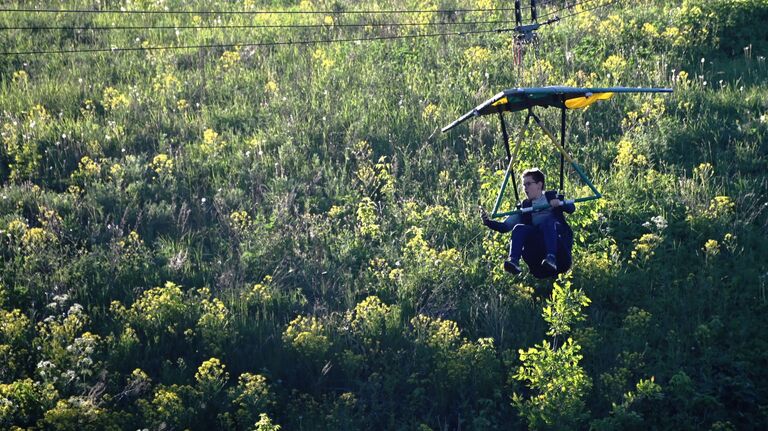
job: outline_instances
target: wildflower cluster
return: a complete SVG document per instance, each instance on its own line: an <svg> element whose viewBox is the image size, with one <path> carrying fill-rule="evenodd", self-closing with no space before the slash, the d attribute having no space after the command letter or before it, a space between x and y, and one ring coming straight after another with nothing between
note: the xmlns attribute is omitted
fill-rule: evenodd
<svg viewBox="0 0 768 431"><path fill-rule="evenodd" d="M225 146L225 142L221 139L218 133L212 129L208 128L203 131L203 140L200 148L203 154L207 156L218 155L223 150Z"/></svg>
<svg viewBox="0 0 768 431"><path fill-rule="evenodd" d="M97 180L100 175L101 169L101 165L88 156L83 156L78 164L78 169L71 174L71 178L76 184L85 185L93 181Z"/></svg>
<svg viewBox="0 0 768 431"><path fill-rule="evenodd" d="M582 309L590 304L591 300L587 297L581 289L573 289L569 280L565 280L565 282L556 282L553 286L553 290L551 298L547 299L543 312L544 319L549 325L549 330L547 334L553 336L560 336L571 332L573 324L585 320L586 316L583 314Z"/></svg>
<svg viewBox="0 0 768 431"><path fill-rule="evenodd" d="M174 161L166 154L162 153L155 156L152 161L150 165L151 168L160 178L169 176L173 173L174 167Z"/></svg>
<svg viewBox="0 0 768 431"><path fill-rule="evenodd" d="M272 300L275 293L272 284L272 276L265 276L262 282L254 284L252 288L244 292L241 297L247 305L265 304Z"/></svg>
<svg viewBox="0 0 768 431"><path fill-rule="evenodd" d="M653 233L646 233L639 238L634 240L635 247L631 252L631 256L630 261L640 264L646 262L654 256L656 248L662 243L663 239L660 235Z"/></svg>
<svg viewBox="0 0 768 431"><path fill-rule="evenodd" d="M620 55L615 54L610 56L604 61L602 66L605 71L612 79L617 80L622 78L627 68L627 61Z"/></svg>
<svg viewBox="0 0 768 431"><path fill-rule="evenodd" d="M720 245L718 241L714 239L708 239L705 243L702 249L707 259L710 259L718 255L720 251Z"/></svg>
<svg viewBox="0 0 768 431"><path fill-rule="evenodd" d="M195 380L202 393L206 395L211 396L221 391L229 379L229 373L225 371L226 366L217 358L211 358L202 363L195 374Z"/></svg>
<svg viewBox="0 0 768 431"><path fill-rule="evenodd" d="M328 338L325 334L325 329L320 320L315 317L298 316L290 322L284 331L282 337L283 341L287 346L303 356L309 358L320 358L330 349L330 342Z"/></svg>
<svg viewBox="0 0 768 431"><path fill-rule="evenodd" d="M384 336L399 329L400 315L400 311L398 307L385 305L377 296L370 296L357 304L353 310L347 312L346 317L351 333L365 346L369 348L380 348L381 341Z"/></svg>
<svg viewBox="0 0 768 431"><path fill-rule="evenodd" d="M622 139L619 143L619 150L615 160L616 166L620 169L626 170L632 168L642 168L648 166L648 159L636 149L632 142L626 139Z"/></svg>
<svg viewBox="0 0 768 431"><path fill-rule="evenodd" d="M368 141L359 141L354 148L354 156L358 164L355 174L357 186L363 196L368 196L377 201L383 198L391 198L395 190L395 179L392 173L392 165L387 160L387 156L382 156L374 163L370 160L372 156L372 150Z"/></svg>
<svg viewBox="0 0 768 431"><path fill-rule="evenodd" d="M219 67L225 72L233 70L240 64L241 60L241 55L239 51L235 50L236 51L225 51L221 56L219 60Z"/></svg>
<svg viewBox="0 0 768 431"><path fill-rule="evenodd" d="M314 62L318 65L319 69L327 71L331 69L336 63L334 59L330 57L326 49L319 47L312 52L312 58Z"/></svg>
<svg viewBox="0 0 768 431"><path fill-rule="evenodd" d="M726 196L715 196L710 202L710 204L704 215L710 219L716 219L733 214L736 205L730 197Z"/></svg>
<svg viewBox="0 0 768 431"><path fill-rule="evenodd" d="M422 228L416 227L412 227L406 232L410 237L405 246L404 253L406 259L413 262L419 267L423 268L428 267L449 268L453 268L459 265L461 257L458 251L454 247L439 251L431 247L424 238L424 232Z"/></svg>
<svg viewBox="0 0 768 431"><path fill-rule="evenodd" d="M181 287L170 281L163 286L150 289L142 293L126 312L124 316L132 326L154 336L166 333L174 335L178 333L182 324L187 320L189 307L185 300Z"/></svg>
<svg viewBox="0 0 768 431"><path fill-rule="evenodd" d="M381 228L378 223L378 219L375 202L368 197L364 197L358 204L356 213L357 217L357 230L360 236L376 239L380 238L381 234Z"/></svg>
<svg viewBox="0 0 768 431"><path fill-rule="evenodd" d="M126 108L130 105L130 100L127 95L112 87L106 87L103 93L102 100L102 104L106 110L111 111L115 111L120 110Z"/></svg>
<svg viewBox="0 0 768 431"><path fill-rule="evenodd" d="M200 298L200 311L201 313L196 325L196 329L203 341L204 345L210 349L214 354L222 354L224 348L232 333L230 312L222 301L218 298L212 298L209 289L202 288L197 291Z"/></svg>
<svg viewBox="0 0 768 431"><path fill-rule="evenodd" d="M491 58L491 54L490 50L484 47L476 46L468 48L464 51L464 59L468 66L473 69L478 68L484 66L489 63Z"/></svg>

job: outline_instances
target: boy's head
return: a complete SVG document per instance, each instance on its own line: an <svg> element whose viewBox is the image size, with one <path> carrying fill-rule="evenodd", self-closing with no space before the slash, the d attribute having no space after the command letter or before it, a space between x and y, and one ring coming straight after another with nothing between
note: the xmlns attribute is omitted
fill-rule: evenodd
<svg viewBox="0 0 768 431"><path fill-rule="evenodd" d="M545 185L545 177L542 171L537 168L532 168L524 171L521 176L524 190L527 198L531 200L539 198L543 192Z"/></svg>

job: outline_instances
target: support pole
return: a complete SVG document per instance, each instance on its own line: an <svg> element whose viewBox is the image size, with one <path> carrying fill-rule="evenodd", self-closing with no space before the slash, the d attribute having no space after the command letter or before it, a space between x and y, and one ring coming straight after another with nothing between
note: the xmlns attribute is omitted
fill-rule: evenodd
<svg viewBox="0 0 768 431"><path fill-rule="evenodd" d="M499 115L502 135L505 147L508 163L511 159L511 153L509 143L509 139L504 118L502 110L501 112L500 110Z"/></svg>
<svg viewBox="0 0 768 431"><path fill-rule="evenodd" d="M499 112L503 136L505 140L508 158L508 163L504 178L496 199L493 209L491 213L491 217L496 218L509 213L499 214L497 212L500 206L510 177L512 178L515 196L515 203L520 202L520 198L516 183L516 176L514 170L514 158L516 157L520 142L523 140L528 129L532 115L530 108L525 121L524 126L520 133L515 149L515 154L511 154L508 143L508 136L502 112Z"/></svg>
<svg viewBox="0 0 768 431"><path fill-rule="evenodd" d="M508 164L503 185L502 186L501 193L497 199L496 208L494 208L494 214L497 209L507 181L511 174L514 190L516 202L520 201L516 183L516 178L514 172L512 155L510 150L508 133L506 127L506 125L502 111L500 111L499 115L504 142L507 155Z"/></svg>
<svg viewBox="0 0 768 431"><path fill-rule="evenodd" d="M561 109L561 138L560 142L563 149L565 148L566 128L566 109L564 105ZM564 157L561 152L560 159L560 187L559 189L560 193L565 194L564 185Z"/></svg>
<svg viewBox="0 0 768 431"><path fill-rule="evenodd" d="M551 132L546 128L538 117L534 113L533 116L534 120L537 124L553 143L557 148L565 159L569 161L569 162L580 177L593 192L594 196L585 200L591 200L600 198L602 195L596 188L576 162L573 159L565 150ZM576 202L582 201L585 199L576 200Z"/></svg>

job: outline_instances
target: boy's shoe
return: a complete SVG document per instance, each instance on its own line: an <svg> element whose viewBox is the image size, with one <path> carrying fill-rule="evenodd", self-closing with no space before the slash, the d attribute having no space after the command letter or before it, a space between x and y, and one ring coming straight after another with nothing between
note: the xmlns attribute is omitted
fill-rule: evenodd
<svg viewBox="0 0 768 431"><path fill-rule="evenodd" d="M505 271L515 275L519 274L522 272L518 262L516 262L511 260L508 260L504 261L503 266Z"/></svg>
<svg viewBox="0 0 768 431"><path fill-rule="evenodd" d="M544 260L541 262L542 266L551 268L552 270L557 271L556 259L555 255L552 254L548 254Z"/></svg>

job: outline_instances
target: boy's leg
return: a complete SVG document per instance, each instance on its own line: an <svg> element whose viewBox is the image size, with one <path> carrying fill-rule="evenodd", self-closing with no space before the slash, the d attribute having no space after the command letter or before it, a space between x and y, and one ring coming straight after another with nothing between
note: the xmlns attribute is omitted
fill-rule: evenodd
<svg viewBox="0 0 768 431"><path fill-rule="evenodd" d="M535 227L522 224L518 224L513 227L510 242L508 259L503 263L504 270L512 274L520 274L522 271L520 267L519 261L522 254L522 249L526 239L535 228Z"/></svg>
<svg viewBox="0 0 768 431"><path fill-rule="evenodd" d="M559 223L554 216L549 216L543 221L538 226L542 232L543 236L546 253L548 255L556 255L557 251L557 224Z"/></svg>
<svg viewBox="0 0 768 431"><path fill-rule="evenodd" d="M557 224L559 223L554 216L550 215L538 226L542 232L543 236L546 253L546 257L542 263L542 265L546 265L556 270L557 237Z"/></svg>
<svg viewBox="0 0 768 431"><path fill-rule="evenodd" d="M519 261L522 254L523 247L529 235L535 233L537 228L533 226L523 224L519 224L514 226L510 243L508 262L511 262L519 266Z"/></svg>

